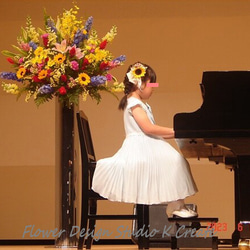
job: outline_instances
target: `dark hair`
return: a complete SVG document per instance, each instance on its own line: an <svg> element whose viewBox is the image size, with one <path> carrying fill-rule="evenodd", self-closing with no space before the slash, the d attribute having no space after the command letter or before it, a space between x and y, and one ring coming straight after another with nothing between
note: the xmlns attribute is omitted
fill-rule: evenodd
<svg viewBox="0 0 250 250"><path fill-rule="evenodd" d="M129 81L127 74L136 63L139 63L146 67L147 67L145 75L142 77L141 78L142 82L146 82L146 81L150 80L151 83L156 82L156 74L154 70L149 66L146 64L139 62L133 63L135 64L130 65L127 71L123 82L125 87L124 92L125 95L124 96L121 100L117 109L124 110L127 104L127 96L131 93L137 89L137 86Z"/></svg>

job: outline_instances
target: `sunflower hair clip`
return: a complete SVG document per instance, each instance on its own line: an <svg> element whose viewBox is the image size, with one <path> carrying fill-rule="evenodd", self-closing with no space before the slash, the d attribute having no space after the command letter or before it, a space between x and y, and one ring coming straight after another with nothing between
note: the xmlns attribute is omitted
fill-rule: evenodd
<svg viewBox="0 0 250 250"><path fill-rule="evenodd" d="M142 85L141 77L145 76L147 67L141 64L141 63L137 63L133 65L130 70L127 74L127 76L129 80L129 82L130 82L138 86L139 89L141 89L141 83Z"/></svg>

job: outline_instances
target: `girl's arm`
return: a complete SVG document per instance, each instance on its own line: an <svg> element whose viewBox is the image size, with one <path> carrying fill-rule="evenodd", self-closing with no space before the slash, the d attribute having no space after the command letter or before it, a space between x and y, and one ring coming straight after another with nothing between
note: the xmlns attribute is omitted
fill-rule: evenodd
<svg viewBox="0 0 250 250"><path fill-rule="evenodd" d="M174 138L174 130L171 128L160 126L153 124L152 124L147 115L140 105L137 105L133 107L132 106L131 110L134 118L137 123L144 133L150 135L154 135L163 137L167 139L171 139Z"/></svg>

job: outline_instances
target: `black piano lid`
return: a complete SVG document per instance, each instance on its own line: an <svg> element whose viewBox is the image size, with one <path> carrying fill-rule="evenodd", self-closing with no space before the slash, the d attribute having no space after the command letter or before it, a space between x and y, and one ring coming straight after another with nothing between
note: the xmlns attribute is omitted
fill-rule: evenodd
<svg viewBox="0 0 250 250"><path fill-rule="evenodd" d="M202 83L213 83L232 82L238 82L239 79L241 79L241 82L245 81L245 83L249 83L250 75L250 71L204 71L202 77Z"/></svg>
<svg viewBox="0 0 250 250"><path fill-rule="evenodd" d="M179 113L174 116L174 128L177 138L188 137L188 133L199 134L199 137L206 137L206 130L209 134L215 134L223 137L232 134L235 136L250 136L250 71L204 71L202 78L202 83L200 84L203 98L203 102L200 108L191 113Z"/></svg>

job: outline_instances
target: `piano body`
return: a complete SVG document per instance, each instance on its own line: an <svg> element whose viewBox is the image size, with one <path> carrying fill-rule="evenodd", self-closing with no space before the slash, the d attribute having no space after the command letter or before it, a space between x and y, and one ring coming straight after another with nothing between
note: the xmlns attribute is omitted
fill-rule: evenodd
<svg viewBox="0 0 250 250"><path fill-rule="evenodd" d="M234 171L235 207L235 230L232 235L232 245L238 245L239 239L250 239L250 144L250 71L209 71L203 72L202 83L200 84L203 100L201 107L197 111L190 113L179 113L174 116L174 127L176 140L179 147L183 154L187 158L206 158L217 163L222 163L231 167Z"/></svg>

